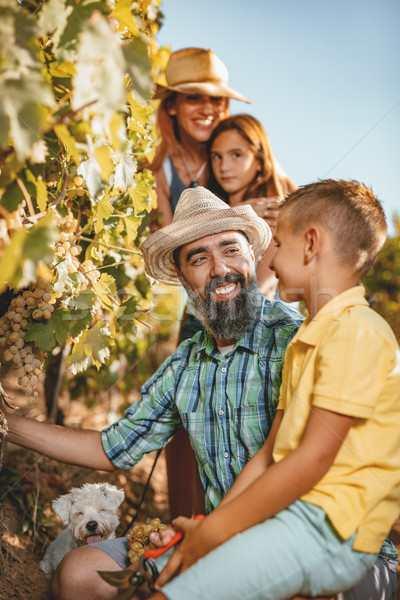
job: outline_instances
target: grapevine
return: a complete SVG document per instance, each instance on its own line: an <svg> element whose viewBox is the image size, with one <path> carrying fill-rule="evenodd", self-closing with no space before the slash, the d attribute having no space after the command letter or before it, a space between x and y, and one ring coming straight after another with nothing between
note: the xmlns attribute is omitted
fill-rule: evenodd
<svg viewBox="0 0 400 600"><path fill-rule="evenodd" d="M124 0L108 3L49 0L33 7L11 0L4 0L0 31L0 85L2 89L0 155L0 296L11 294L11 299L0 315L0 376L11 367L26 396L35 396L47 358L69 343L72 347L66 362L74 375L93 369L106 369L123 355L133 362L143 352L147 338L136 325L151 305L150 284L146 277L139 248L148 231L149 214L155 203L154 181L150 172L139 167L152 157L154 129L151 87L162 75L170 51L158 47L155 37L161 22L160 0L140 0L129 5Z"/></svg>

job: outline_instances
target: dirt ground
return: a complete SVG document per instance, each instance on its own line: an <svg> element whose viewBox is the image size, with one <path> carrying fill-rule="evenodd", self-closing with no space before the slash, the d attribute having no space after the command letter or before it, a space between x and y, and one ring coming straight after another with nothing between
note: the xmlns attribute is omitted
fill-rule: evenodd
<svg viewBox="0 0 400 600"><path fill-rule="evenodd" d="M0 482L0 600L50 600L49 585L39 567L39 563L47 547L62 528L62 524L50 507L53 499L69 491L71 487L80 487L84 482L109 482L125 490L125 499L118 511L120 522L116 535L122 534L136 512L147 479L155 460L155 453L148 455L131 471L109 473L66 465L8 443L6 448ZM139 516L139 521L158 516L164 522L169 522L169 511L167 493L165 459L161 453L153 473ZM71 402L69 415L66 424L99 430L107 424L113 411L108 397L89 410L81 402ZM3 384L22 414L41 420L45 419L44 403L41 395L31 405L26 405L26 398L20 395L12 380L8 378Z"/></svg>

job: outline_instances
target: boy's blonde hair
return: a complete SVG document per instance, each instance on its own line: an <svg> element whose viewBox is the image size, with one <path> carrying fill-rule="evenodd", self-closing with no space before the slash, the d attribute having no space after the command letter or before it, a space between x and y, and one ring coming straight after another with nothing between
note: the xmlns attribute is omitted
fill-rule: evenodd
<svg viewBox="0 0 400 600"><path fill-rule="evenodd" d="M278 222L286 218L294 233L298 235L314 224L318 224L325 228L333 237L337 257L343 264L353 266L356 273L361 277L369 270L386 239L387 227L384 211L381 204L370 188L357 181L349 181L329 179L303 186L288 196L279 211Z"/></svg>

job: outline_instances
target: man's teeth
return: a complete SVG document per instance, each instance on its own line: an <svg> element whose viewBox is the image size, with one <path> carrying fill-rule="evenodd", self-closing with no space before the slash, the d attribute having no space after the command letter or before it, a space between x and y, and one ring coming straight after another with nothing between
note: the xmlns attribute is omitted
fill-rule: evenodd
<svg viewBox="0 0 400 600"><path fill-rule="evenodd" d="M218 295L224 294L228 294L234 290L235 286L235 284L231 284L229 285L224 287L220 287L215 289L215 293Z"/></svg>

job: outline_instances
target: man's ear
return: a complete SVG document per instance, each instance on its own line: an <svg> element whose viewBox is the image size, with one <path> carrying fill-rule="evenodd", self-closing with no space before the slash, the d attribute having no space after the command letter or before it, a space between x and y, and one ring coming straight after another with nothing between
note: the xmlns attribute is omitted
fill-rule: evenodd
<svg viewBox="0 0 400 600"><path fill-rule="evenodd" d="M249 248L251 257L252 258L252 262L255 262L255 258L253 246L252 244L249 244Z"/></svg>
<svg viewBox="0 0 400 600"><path fill-rule="evenodd" d="M304 246L304 260L305 264L309 263L317 256L320 251L321 247L321 232L319 228L314 226L306 230L304 234L305 245Z"/></svg>
<svg viewBox="0 0 400 600"><path fill-rule="evenodd" d="M175 264L174 266L175 270L178 278L181 284L183 284L183 275L182 275L180 270L179 269Z"/></svg>

